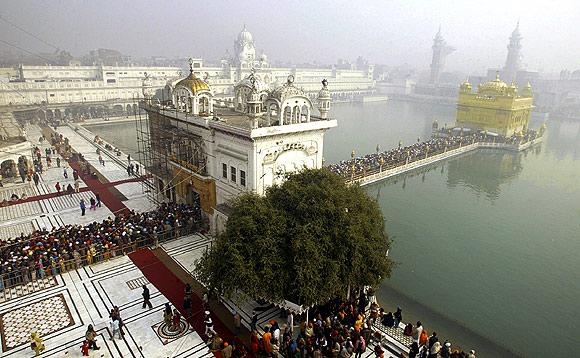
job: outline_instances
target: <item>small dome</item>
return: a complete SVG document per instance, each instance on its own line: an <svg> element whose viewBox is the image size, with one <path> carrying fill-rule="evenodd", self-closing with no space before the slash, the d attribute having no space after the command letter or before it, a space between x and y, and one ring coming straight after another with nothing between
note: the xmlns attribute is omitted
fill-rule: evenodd
<svg viewBox="0 0 580 358"><path fill-rule="evenodd" d="M244 27L238 36L238 41L242 42L252 42L253 40L252 34L247 30L245 24Z"/></svg>
<svg viewBox="0 0 580 358"><path fill-rule="evenodd" d="M508 86L505 82L501 81L499 77L499 73L497 74L496 75L496 79L487 82L483 84L478 87L478 92L481 94L501 94L505 93Z"/></svg>
<svg viewBox="0 0 580 358"><path fill-rule="evenodd" d="M326 79L325 78L322 82L323 87L322 88L319 92L318 95L318 99L329 99L331 98L331 94L330 91L327 86L328 86L328 83Z"/></svg>
<svg viewBox="0 0 580 358"><path fill-rule="evenodd" d="M267 91L269 90L269 86L264 82L260 79L255 77L253 73L249 73L251 74L249 75L240 81L235 87L241 86L245 86L246 87L251 88L255 86L257 92L262 92Z"/></svg>
<svg viewBox="0 0 580 358"><path fill-rule="evenodd" d="M204 91L211 91L210 86L206 82L199 78L198 79L192 71L189 76L179 81L175 86L175 88L179 87L183 87L187 88L194 94Z"/></svg>
<svg viewBox="0 0 580 358"><path fill-rule="evenodd" d="M278 100L282 103L286 98L296 96L300 96L307 97L303 90L298 88L294 86L294 75L289 75L286 83L272 91L270 97Z"/></svg>

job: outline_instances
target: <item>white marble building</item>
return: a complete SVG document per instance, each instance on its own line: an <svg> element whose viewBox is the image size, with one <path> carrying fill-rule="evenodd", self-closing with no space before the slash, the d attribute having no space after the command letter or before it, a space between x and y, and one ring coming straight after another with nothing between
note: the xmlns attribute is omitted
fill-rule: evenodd
<svg viewBox="0 0 580 358"><path fill-rule="evenodd" d="M191 75L175 83L172 94L172 104L167 106L157 105L155 99L142 105L148 113L151 155L144 164L156 177L157 187L171 199L186 202L199 199L204 212L210 216L213 229L219 231L225 222L224 204L242 192L248 191L263 194L266 188L282 180L285 173L294 172L303 168L322 168L324 134L327 129L337 126L337 120L327 118L331 97L326 79L316 98L319 115L314 115L315 105L307 94L295 85L294 77L290 74L284 84L272 90L268 90L252 71L234 87L235 104L220 108L215 103L213 87L195 75L193 64L191 60Z"/></svg>
<svg viewBox="0 0 580 358"><path fill-rule="evenodd" d="M195 59L193 65L194 73L200 78L211 84L216 97L225 98L231 98L234 94L234 86L249 75L252 70L256 79L272 89L285 83L288 75L292 75L294 79L294 85L304 91L309 98L315 99L319 89L321 79L326 78L332 85L332 91L331 96L333 100L350 100L354 98L374 93L375 89L375 83L373 79L374 65L368 65L364 68L354 69L345 69L333 67L323 68L272 67L267 56L263 53L259 55L254 43L253 35L244 27L234 41L233 56L227 50L225 55L221 58L219 66L206 66L202 59ZM174 82L168 85L173 87Z"/></svg>
<svg viewBox="0 0 580 358"><path fill-rule="evenodd" d="M142 97L141 90L142 80L146 73L151 77L152 85L155 89L161 89L165 87L167 80L181 75L181 69L174 67L137 67L95 66L28 66L20 65L18 69L19 81L0 84L0 106L19 105L37 105L44 103L50 107L59 104L81 103L86 104L101 102L132 103Z"/></svg>

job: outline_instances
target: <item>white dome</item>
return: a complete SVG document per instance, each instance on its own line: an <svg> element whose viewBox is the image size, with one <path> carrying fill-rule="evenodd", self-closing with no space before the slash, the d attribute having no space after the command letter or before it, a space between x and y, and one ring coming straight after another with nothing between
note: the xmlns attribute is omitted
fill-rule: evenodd
<svg viewBox="0 0 580 358"><path fill-rule="evenodd" d="M269 86L264 82L261 79L257 78L252 74L250 74L239 82L235 87L243 86L247 87L251 89L254 85L255 86L257 91L260 92L265 92L269 90ZM254 81L252 84L252 80Z"/></svg>
<svg viewBox="0 0 580 358"><path fill-rule="evenodd" d="M253 40L252 34L246 29L245 24L243 30L239 33L238 37L238 41L242 42L252 42Z"/></svg>

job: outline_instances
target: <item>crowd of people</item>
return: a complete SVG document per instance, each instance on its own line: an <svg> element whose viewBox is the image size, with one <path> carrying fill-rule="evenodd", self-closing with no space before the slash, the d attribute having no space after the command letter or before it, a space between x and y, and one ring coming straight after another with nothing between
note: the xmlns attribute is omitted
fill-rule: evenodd
<svg viewBox="0 0 580 358"><path fill-rule="evenodd" d="M421 141L419 137L416 143L403 147L401 142L397 148L387 151L373 153L358 157L354 157L348 160L344 160L328 166L331 171L347 179L363 176L390 169L451 150L467 144L471 144L475 142L489 142L513 144L526 142L537 137L537 132L533 130L528 130L520 136L516 135L505 137L490 134L482 132L458 133L452 130L442 130L439 137L433 138L426 141Z"/></svg>
<svg viewBox="0 0 580 358"><path fill-rule="evenodd" d="M371 354L368 350L372 345L375 358L384 358L384 351L381 343L382 336L377 329L377 325L384 325L390 327L402 327L402 312L400 308L394 313L385 313L372 298L363 293L357 300L346 302L335 300L324 306L311 309L312 319L302 321L300 325L300 331L296 337L293 331L293 315L289 314L285 325L281 327L275 320L271 320L265 328L262 337L258 336L253 318L250 347L254 355L263 354L269 357L276 357L283 355L288 358L320 358L324 357L341 358L359 358ZM409 354L401 357L417 358L476 358L475 351L467 353L456 347L452 347L449 341L440 342L436 332L429 335L418 321L416 326L409 324L405 326L404 334L413 338ZM412 330L407 335L409 326Z"/></svg>
<svg viewBox="0 0 580 358"><path fill-rule="evenodd" d="M86 225L68 225L50 230L41 230L29 235L22 234L18 237L0 241L0 289L51 275L55 275L84 265L103 260L134 250L138 244L151 244L168 237L178 236L198 230L201 224L201 208L195 205L164 203L157 210L140 213L132 211L127 215L107 219L101 222L96 222Z"/></svg>

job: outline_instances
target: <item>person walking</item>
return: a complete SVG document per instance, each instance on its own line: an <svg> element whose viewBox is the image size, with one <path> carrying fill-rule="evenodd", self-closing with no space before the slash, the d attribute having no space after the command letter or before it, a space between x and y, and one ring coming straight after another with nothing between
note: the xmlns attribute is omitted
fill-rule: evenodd
<svg viewBox="0 0 580 358"><path fill-rule="evenodd" d="M79 205L80 203L81 215L81 216L85 216L85 213L86 207L84 199L81 199Z"/></svg>
<svg viewBox="0 0 580 358"><path fill-rule="evenodd" d="M60 195L61 189L60 183L58 181L55 185L55 188L58 194Z"/></svg>
<svg viewBox="0 0 580 358"><path fill-rule="evenodd" d="M60 168L61 159L58 157L56 157L57 168L58 166Z"/></svg>
<svg viewBox="0 0 580 358"><path fill-rule="evenodd" d="M181 317L177 309L174 309L174 312L172 318L172 330L174 331L178 331L180 325Z"/></svg>
<svg viewBox="0 0 580 358"><path fill-rule="evenodd" d="M142 294L144 302L143 300L143 304L142 307L144 310L147 306L150 309L152 309L152 305L150 301L150 294L149 289L145 286L147 285L143 285L143 290Z"/></svg>
<svg viewBox="0 0 580 358"><path fill-rule="evenodd" d="M88 343L88 348L91 349L98 350L101 348L96 345L96 340L97 334L92 325L89 324L89 325L86 332L85 337Z"/></svg>
<svg viewBox="0 0 580 358"><path fill-rule="evenodd" d="M76 193L79 193L80 189L80 182L79 180L75 180L74 184L74 188Z"/></svg>
<svg viewBox="0 0 580 358"><path fill-rule="evenodd" d="M39 176L35 171L33 175L33 180L36 186L38 186L40 178Z"/></svg>
<svg viewBox="0 0 580 358"><path fill-rule="evenodd" d="M186 314L186 319L192 316L192 303L191 296L187 295L185 295L184 298L183 307Z"/></svg>
<svg viewBox="0 0 580 358"><path fill-rule="evenodd" d="M94 198L92 197L91 196L89 200L90 204L90 210L96 210L96 202Z"/></svg>
<svg viewBox="0 0 580 358"><path fill-rule="evenodd" d="M252 318L250 323L250 327L252 331L256 331L257 326L258 316L255 310L253 310L252 314Z"/></svg>
<svg viewBox="0 0 580 358"><path fill-rule="evenodd" d="M66 166L64 169L63 167L63 177L66 179L68 179L68 174Z"/></svg>
<svg viewBox="0 0 580 358"><path fill-rule="evenodd" d="M164 321L167 326L171 326L173 316L171 307L169 303L165 303L164 314Z"/></svg>
<svg viewBox="0 0 580 358"><path fill-rule="evenodd" d="M356 352L355 357L356 358L360 358L362 355L366 350L366 342L363 336L359 336L354 346L354 351Z"/></svg>
<svg viewBox="0 0 580 358"><path fill-rule="evenodd" d="M96 205L97 207L101 207L101 203L100 194L98 193L94 194L96 195L96 203L97 201Z"/></svg>
<svg viewBox="0 0 580 358"><path fill-rule="evenodd" d="M122 339L119 328L119 321L115 319L111 318L109 324L110 324L111 334L111 340L114 340L116 333L119 337L119 339Z"/></svg>
<svg viewBox="0 0 580 358"><path fill-rule="evenodd" d="M241 315L236 311L234 311L233 318L234 327L236 336L240 334L241 330Z"/></svg>
<svg viewBox="0 0 580 358"><path fill-rule="evenodd" d="M210 311L205 311L205 317L204 321L205 327L205 335L208 336L209 336L210 333L213 332L213 320L212 322Z"/></svg>
<svg viewBox="0 0 580 358"><path fill-rule="evenodd" d="M393 327L398 327L400 322L402 322L402 309L399 307L397 307L397 311L395 312L393 316L394 318L394 322Z"/></svg>
<svg viewBox="0 0 580 358"><path fill-rule="evenodd" d="M132 156L128 155L127 156L128 165L132 164L131 163L131 157Z"/></svg>
<svg viewBox="0 0 580 358"><path fill-rule="evenodd" d="M29 339L31 344L30 346L33 351L35 352L35 356L39 356L45 349L45 347L43 343L43 339L35 332L32 332Z"/></svg>
<svg viewBox="0 0 580 358"><path fill-rule="evenodd" d="M79 179L79 176L77 171L75 170L74 169L72 173L73 175L73 180L76 181Z"/></svg>
<svg viewBox="0 0 580 358"><path fill-rule="evenodd" d="M69 183L66 188L67 193L72 197L72 195L74 192L74 190L71 184Z"/></svg>

